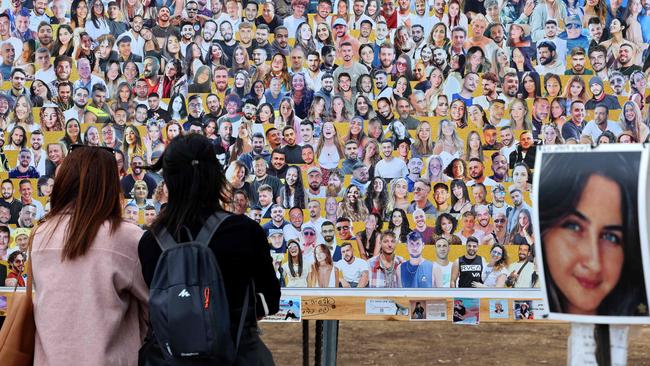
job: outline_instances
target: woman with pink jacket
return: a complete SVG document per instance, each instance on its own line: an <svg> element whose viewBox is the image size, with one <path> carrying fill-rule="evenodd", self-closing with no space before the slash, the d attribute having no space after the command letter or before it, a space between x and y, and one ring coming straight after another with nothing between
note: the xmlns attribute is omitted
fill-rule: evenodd
<svg viewBox="0 0 650 366"><path fill-rule="evenodd" d="M147 329L145 321L148 317L148 289L143 279L137 249L142 232L140 228L122 220L120 197L121 192L114 153L106 148L74 145L58 171L51 197L51 211L34 230L31 259L34 284L34 308L36 328L35 365L137 365L138 352Z"/></svg>

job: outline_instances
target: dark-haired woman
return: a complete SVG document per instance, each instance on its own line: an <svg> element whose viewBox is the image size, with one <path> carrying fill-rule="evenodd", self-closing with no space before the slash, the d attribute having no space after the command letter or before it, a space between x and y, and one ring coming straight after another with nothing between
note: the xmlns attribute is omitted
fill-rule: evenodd
<svg viewBox="0 0 650 366"><path fill-rule="evenodd" d="M228 184L222 168L214 152L214 146L210 140L199 134L188 134L172 140L158 161L150 168L155 171L162 170L169 197L167 205L154 222L150 231L146 231L139 244L139 255L145 282L150 286L161 250L152 233L165 228L178 242L190 240L186 228L196 237L208 218L218 212L224 212L223 203L230 201L228 194ZM256 299L249 303L251 308L246 319L236 361L236 365L247 365L254 360L260 365L273 365L271 354L260 339L257 330L257 318L276 313L279 309L280 288L269 252L267 238L261 226L251 219L243 215L232 215L227 217L210 241L209 246L214 253L223 278L227 296L233 327L237 330L245 293L254 288Z"/></svg>
<svg viewBox="0 0 650 366"><path fill-rule="evenodd" d="M284 276L285 274L286 287L307 287L307 276L310 263L305 261L299 242L294 239L288 240L287 249L287 262L282 265Z"/></svg>
<svg viewBox="0 0 650 366"><path fill-rule="evenodd" d="M540 192L539 211L541 242L544 258L544 271L551 312L588 315L627 316L648 316L648 308L642 261L638 216L638 179L641 151L623 152L557 153L543 158L539 186Z"/></svg>
<svg viewBox="0 0 650 366"><path fill-rule="evenodd" d="M31 257L34 285L38 290L34 295L34 313L36 325L36 343L33 363L63 365L77 363L81 359L90 364L137 364L138 350L146 330L144 319L148 306L148 292L140 272L137 248L137 242L142 233L141 229L122 220L121 192L114 154L103 148L76 146L58 169L50 201L51 210L34 231ZM92 273L92 276L80 276L81 273Z"/></svg>

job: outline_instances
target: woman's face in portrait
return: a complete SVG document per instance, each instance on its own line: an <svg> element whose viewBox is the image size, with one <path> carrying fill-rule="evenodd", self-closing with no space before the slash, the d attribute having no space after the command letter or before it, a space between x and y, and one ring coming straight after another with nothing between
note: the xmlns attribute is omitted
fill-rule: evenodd
<svg viewBox="0 0 650 366"><path fill-rule="evenodd" d="M134 194L136 199L146 199L148 192L147 185L142 183L139 183L134 186Z"/></svg>
<svg viewBox="0 0 650 366"><path fill-rule="evenodd" d="M196 84L203 84L209 81L210 77L209 76L208 69L204 68L199 72L197 73L196 80Z"/></svg>
<svg viewBox="0 0 650 366"><path fill-rule="evenodd" d="M395 89L396 93L403 95L405 92L407 88L407 82L406 78L399 78L396 84Z"/></svg>
<svg viewBox="0 0 650 366"><path fill-rule="evenodd" d="M61 44L65 45L69 43L72 37L72 34L65 28L63 27L59 29L58 35L58 39Z"/></svg>
<svg viewBox="0 0 650 366"><path fill-rule="evenodd" d="M326 40L328 38L329 34L329 32L326 25L324 23L320 23L317 28L317 36L318 38L321 42Z"/></svg>
<svg viewBox="0 0 650 366"><path fill-rule="evenodd" d="M422 123L420 129L418 133L418 138L422 141L428 141L431 136L431 128L429 124L427 123Z"/></svg>
<svg viewBox="0 0 650 366"><path fill-rule="evenodd" d="M367 6L367 13L370 17L374 16L377 12L378 8L377 4L375 0L370 0Z"/></svg>
<svg viewBox="0 0 650 366"><path fill-rule="evenodd" d="M183 101L181 97L176 97L172 102L172 111L175 112L179 112L182 110L183 106Z"/></svg>
<svg viewBox="0 0 650 366"><path fill-rule="evenodd" d="M574 82L571 83L570 89L570 93L572 98L578 98L583 89L582 85L579 83L574 81Z"/></svg>
<svg viewBox="0 0 650 366"><path fill-rule="evenodd" d="M506 52L499 48L496 52L496 58L498 63L502 65L504 65L508 63L508 57L506 53Z"/></svg>
<svg viewBox="0 0 650 366"><path fill-rule="evenodd" d="M373 181L373 191L376 192L380 192L383 190L384 184L383 179L379 178L378 178Z"/></svg>
<svg viewBox="0 0 650 366"><path fill-rule="evenodd" d="M205 129L206 136L212 136L214 135L217 128L216 127L216 123L213 121L211 121L207 123Z"/></svg>
<svg viewBox="0 0 650 366"><path fill-rule="evenodd" d="M6 114L9 109L9 103L7 99L5 98L0 98L0 114Z"/></svg>
<svg viewBox="0 0 650 366"><path fill-rule="evenodd" d="M626 120L629 121L634 121L636 118L636 114L634 109L632 105L630 104L626 104L624 107L624 115Z"/></svg>
<svg viewBox="0 0 650 366"><path fill-rule="evenodd" d="M464 167L462 162L458 160L453 163L453 167L452 172L454 176L454 178L459 178L463 177L464 173Z"/></svg>
<svg viewBox="0 0 650 366"><path fill-rule="evenodd" d="M54 179L49 177L45 184L41 186L41 192L43 195L44 196L49 197L51 194L54 183Z"/></svg>
<svg viewBox="0 0 650 366"><path fill-rule="evenodd" d="M562 107L559 102L559 101L556 100L552 102L551 107L551 115L553 119L558 118L562 116L564 112Z"/></svg>
<svg viewBox="0 0 650 366"><path fill-rule="evenodd" d="M408 189L407 184L405 181L401 180L395 184L395 196L399 198L404 198L406 197L408 193Z"/></svg>
<svg viewBox="0 0 650 366"><path fill-rule="evenodd" d="M111 63L108 67L107 71L107 75L108 79L112 81L116 79L118 79L117 78L119 74L119 65L116 63Z"/></svg>
<svg viewBox="0 0 650 366"><path fill-rule="evenodd" d="M136 135L134 129L129 127L130 128L127 128L124 135L125 135L125 139L128 145L133 145L136 141Z"/></svg>
<svg viewBox="0 0 650 366"><path fill-rule="evenodd" d="M149 137L152 141L158 141L160 138L160 128L156 125L153 124L148 127L148 131Z"/></svg>
<svg viewBox="0 0 650 366"><path fill-rule="evenodd" d="M365 156L367 157L371 157L375 155L377 151L375 144L371 143L366 146Z"/></svg>
<svg viewBox="0 0 650 366"><path fill-rule="evenodd" d="M293 257L298 256L299 252L299 245L294 243L292 243L291 245L290 243L288 250L289 254Z"/></svg>
<svg viewBox="0 0 650 366"><path fill-rule="evenodd" d="M325 261L327 257L325 253L323 251L322 247L316 247L315 251L314 252L315 254L315 258L317 262L323 262Z"/></svg>
<svg viewBox="0 0 650 366"><path fill-rule="evenodd" d="M518 220L519 225L523 228L527 228L529 226L530 222L529 218L527 214L523 212L522 211L519 215Z"/></svg>
<svg viewBox="0 0 650 366"><path fill-rule="evenodd" d="M286 176L285 178L286 182L290 187L294 186L298 178L298 172L295 170L297 169L288 169L286 172Z"/></svg>
<svg viewBox="0 0 650 366"><path fill-rule="evenodd" d="M454 101L451 106L451 116L453 120L460 120L462 119L464 114L464 110L463 103L459 101L458 102Z"/></svg>
<svg viewBox="0 0 650 366"><path fill-rule="evenodd" d="M68 123L67 128L67 132L69 136L78 136L80 129L78 122L74 121L72 121Z"/></svg>
<svg viewBox="0 0 650 366"><path fill-rule="evenodd" d="M512 104L511 111L510 110L511 119L515 121L522 121L524 118L525 112L524 107L521 102L516 102Z"/></svg>
<svg viewBox="0 0 650 366"><path fill-rule="evenodd" d="M448 100L446 96L442 95L438 97L438 102L436 107L435 112L437 116L447 116L448 110Z"/></svg>
<svg viewBox="0 0 650 366"><path fill-rule="evenodd" d="M401 227L403 220L402 214L398 211L393 211L392 217L391 220L395 227Z"/></svg>
<svg viewBox="0 0 650 366"><path fill-rule="evenodd" d="M365 221L365 223L366 229L372 231L376 229L377 225L377 220L375 216L373 215L368 215Z"/></svg>
<svg viewBox="0 0 650 366"><path fill-rule="evenodd" d="M88 7L86 2L84 1L80 1L78 4L77 10L77 14L80 19L84 19L87 17L88 13Z"/></svg>
<svg viewBox="0 0 650 366"><path fill-rule="evenodd" d="M167 47L167 51L173 55L174 55L180 52L180 44L178 38L175 36L169 36L168 41Z"/></svg>
<svg viewBox="0 0 650 366"><path fill-rule="evenodd" d="M180 135L180 130L178 125L176 124L171 124L173 125L169 125L167 129L167 138L170 140L179 135Z"/></svg>
<svg viewBox="0 0 650 366"><path fill-rule="evenodd" d="M474 151L478 151L479 147L480 149L481 144L480 135L479 137L478 133L472 133L470 137L469 138L469 144L470 148Z"/></svg>
<svg viewBox="0 0 650 366"><path fill-rule="evenodd" d="M304 42L308 42L312 37L312 32L310 26L307 24L303 24L300 28L300 37Z"/></svg>
<svg viewBox="0 0 650 366"><path fill-rule="evenodd" d="M261 83L255 83L253 90L254 90L256 95L261 96L262 96L265 90L264 85L264 84L260 82Z"/></svg>
<svg viewBox="0 0 650 366"><path fill-rule="evenodd" d="M87 130L88 143L93 146L97 146L100 144L99 133L96 127L92 126Z"/></svg>
<svg viewBox="0 0 650 366"><path fill-rule="evenodd" d="M438 177L442 171L442 167L441 162L437 159L431 159L430 163L429 164L429 173L431 176Z"/></svg>
<svg viewBox="0 0 650 366"><path fill-rule="evenodd" d="M512 177L514 183L518 185L525 185L528 181L528 175L527 171L523 166L519 165L513 169Z"/></svg>
<svg viewBox="0 0 650 366"><path fill-rule="evenodd" d="M152 40L153 36L153 34L151 30L147 28L142 28L140 32L140 34L145 41L149 41ZM199 51L200 53L200 50Z"/></svg>
<svg viewBox="0 0 650 366"><path fill-rule="evenodd" d="M372 63L374 59L374 53L371 47L365 47L361 52L361 57L364 63L368 65L372 64Z"/></svg>
<svg viewBox="0 0 650 366"><path fill-rule="evenodd" d="M246 82L246 78L245 77L242 73L238 73L235 78L235 86L238 88L243 88Z"/></svg>
<svg viewBox="0 0 650 366"><path fill-rule="evenodd" d="M131 62L128 63L124 65L124 73L125 77L129 80L131 80L137 77L138 75L138 71L135 64Z"/></svg>
<svg viewBox="0 0 650 366"><path fill-rule="evenodd" d="M285 118L289 116L292 112L291 104L290 103L285 101L286 102L282 102L280 106L280 111L281 113Z"/></svg>
<svg viewBox="0 0 650 366"><path fill-rule="evenodd" d="M430 47L426 47L426 46L422 49L421 54L421 60L426 63L427 63L432 60L433 56L433 52Z"/></svg>
<svg viewBox="0 0 650 366"><path fill-rule="evenodd" d="M238 64L243 64L245 60L245 58L242 49L236 49L235 52L235 62ZM199 58L200 56L200 52L201 52L199 48Z"/></svg>
<svg viewBox="0 0 650 366"><path fill-rule="evenodd" d="M222 49L218 46L213 46L211 50L212 59L215 60L217 60L221 58L223 54Z"/></svg>
<svg viewBox="0 0 650 366"><path fill-rule="evenodd" d="M521 38L523 34L523 31L521 27L520 26L512 25L510 31L511 39L515 41L519 41Z"/></svg>
<svg viewBox="0 0 650 366"><path fill-rule="evenodd" d="M525 60L525 59L522 53L519 49L515 48L513 51L512 56L512 61L516 64L523 64Z"/></svg>
<svg viewBox="0 0 650 366"><path fill-rule="evenodd" d="M448 14L452 17L456 16L459 14L459 10L460 10L459 4L455 3L450 3L448 9Z"/></svg>
<svg viewBox="0 0 650 366"><path fill-rule="evenodd" d="M29 111L29 106L25 97L20 97L22 98L19 98L15 106L15 114L17 119L21 121L27 119Z"/></svg>
<svg viewBox="0 0 650 366"><path fill-rule="evenodd" d="M235 178L236 178L238 182L243 182L245 178L246 172L245 168L240 166L238 166L236 167ZM287 176L289 173L289 171L287 171Z"/></svg>
<svg viewBox="0 0 650 366"><path fill-rule="evenodd" d="M554 128L550 126L547 126L544 130L544 139L546 143L554 143L557 137L557 135Z"/></svg>
<svg viewBox="0 0 650 366"><path fill-rule="evenodd" d="M351 134L355 136L361 133L362 127L361 122L357 119L355 119L350 122L350 130ZM363 100L363 104L365 104L365 100L362 99L364 98L361 98L357 100L357 107L359 107L360 101ZM361 110L358 111L363 113Z"/></svg>
<svg viewBox="0 0 650 366"><path fill-rule="evenodd" d="M468 108L468 115L471 122L479 126L482 121L482 115L480 110L477 106L473 105L469 107Z"/></svg>
<svg viewBox="0 0 650 366"><path fill-rule="evenodd" d="M354 187L353 187L348 190L347 197L351 204L352 203L356 203L357 200L360 194L358 188Z"/></svg>
<svg viewBox="0 0 650 366"><path fill-rule="evenodd" d="M271 67L273 72L278 72L282 71L284 63L284 56L280 55L275 55L272 60Z"/></svg>
<svg viewBox="0 0 650 366"><path fill-rule="evenodd" d="M326 213L330 213L335 214L337 209L337 203L335 198L333 197L328 197L326 200L325 205L325 209ZM331 181L331 176L330 179Z"/></svg>
<svg viewBox="0 0 650 366"><path fill-rule="evenodd" d="M554 97L558 96L560 92L560 85L557 79L553 78L546 80L546 89L549 95L549 96Z"/></svg>
<svg viewBox="0 0 650 366"><path fill-rule="evenodd" d="M260 110L259 116L260 118L260 122L264 123L269 121L272 114L272 112L268 106L263 106Z"/></svg>
<svg viewBox="0 0 650 366"><path fill-rule="evenodd" d="M535 83L534 79L530 76L526 76L524 79L523 86L524 84L524 88L529 95L533 95L533 94L535 91Z"/></svg>
<svg viewBox="0 0 650 366"><path fill-rule="evenodd" d="M455 197L460 200L461 199L463 198L463 190L461 186L459 185L454 185L453 189L452 187L452 192Z"/></svg>
<svg viewBox="0 0 650 366"><path fill-rule="evenodd" d="M446 33L445 26L441 25L439 25L433 29L432 34L434 40L436 44L439 44L444 43L445 40L447 35Z"/></svg>
<svg viewBox="0 0 650 366"><path fill-rule="evenodd" d="M324 124L322 129L323 135L326 139L329 139L334 137L336 133L333 123L328 122Z"/></svg>
<svg viewBox="0 0 650 366"><path fill-rule="evenodd" d="M57 119L57 114L55 109L53 108L44 108L42 116L43 122L45 126L49 129L53 129L56 125Z"/></svg>
<svg viewBox="0 0 650 366"><path fill-rule="evenodd" d="M451 220L446 217L442 217L444 218L441 218L441 227L444 233L451 234L452 228L453 228L453 224Z"/></svg>
<svg viewBox="0 0 650 366"><path fill-rule="evenodd" d="M543 235L544 252L549 253L559 253L563 255L549 255L546 259L551 278L562 294L566 302L566 312L574 314L595 314L599 305L618 283L624 262L624 238L623 234L622 197L620 188L613 180L597 175L592 175L586 182L581 196L573 213L563 219L555 226L547 229Z"/></svg>
<svg viewBox="0 0 650 366"><path fill-rule="evenodd" d="M442 130L443 136L452 136L454 131L454 130L453 126L451 122L446 121L442 123Z"/></svg>

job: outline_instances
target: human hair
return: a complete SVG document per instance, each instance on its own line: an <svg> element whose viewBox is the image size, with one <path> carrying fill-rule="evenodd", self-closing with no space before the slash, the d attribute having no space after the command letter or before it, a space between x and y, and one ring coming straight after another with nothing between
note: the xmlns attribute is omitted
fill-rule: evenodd
<svg viewBox="0 0 650 366"><path fill-rule="evenodd" d="M62 260L73 260L86 254L104 222L109 221L111 233L115 232L122 222L121 198L122 194L114 155L107 150L102 148L84 146L74 149L63 161L56 176L50 200L50 212L44 217L44 221L55 220L57 227L63 215L70 214L70 221L67 225L65 240L62 251Z"/></svg>
<svg viewBox="0 0 650 366"><path fill-rule="evenodd" d="M299 167L294 165L289 165L286 171L288 174L289 170L296 170L297 179L294 185L290 186L286 179L284 185L285 192L282 203L284 208L297 207L303 209L305 208L305 195L304 188L301 171ZM293 204L291 204L290 199L291 193L291 189L295 190L293 191Z"/></svg>
<svg viewBox="0 0 650 366"><path fill-rule="evenodd" d="M539 201L539 217L542 248L546 248L546 235L548 231L563 224L568 216L575 213L580 200L584 198L583 191L589 179L594 176L599 176L615 183L619 189L621 199L622 237L623 262L619 280L615 287L604 298L597 308L597 315L648 315L647 305L641 310L639 304L647 304L640 242L637 204L638 200L638 175L640 163L639 152L592 152L579 155L580 162L576 164L576 153L564 153L550 154L543 159L541 169L544 173L539 176L539 195L545 199ZM567 298L561 292L551 275L547 260L544 260L544 271L547 287L549 303L551 312L566 312Z"/></svg>
<svg viewBox="0 0 650 366"><path fill-rule="evenodd" d="M505 248L502 244L496 243L491 247L490 251L494 250L496 248L500 248L502 252L501 258L494 263L494 270L499 270L503 268L507 268L508 264L509 264L509 260L507 252Z"/></svg>
<svg viewBox="0 0 650 366"><path fill-rule="evenodd" d="M443 235L444 233L443 229L442 228L442 219L444 218L450 221L452 225L452 228L450 232L452 234L456 231L457 225L458 223L456 219L452 214L448 213L445 212L438 215L436 219L434 230L435 235Z"/></svg>
<svg viewBox="0 0 650 366"><path fill-rule="evenodd" d="M453 192L454 188L459 186L462 190L462 199L467 202L470 202L469 194L467 186L463 180L461 179L453 179L450 185L450 189L452 193L451 198L451 205L454 206L459 200Z"/></svg>
<svg viewBox="0 0 650 366"><path fill-rule="evenodd" d="M298 249L297 261L296 259L295 261L293 256L289 254L287 256L287 265L290 273L292 277L296 277L296 272L293 265L297 264L298 266L297 276L301 278L303 271L303 252L300 245L298 241L294 239L290 239L287 243L287 253L289 253L289 247L292 245L296 245Z"/></svg>
<svg viewBox="0 0 650 366"><path fill-rule="evenodd" d="M409 226L408 217L405 211L399 208L394 208L391 212L389 216L388 223L388 230L395 230L395 225L392 220L393 216L396 211L402 215L402 222L400 228L400 237L398 238L400 242L406 242L407 236L411 230Z"/></svg>
<svg viewBox="0 0 650 366"><path fill-rule="evenodd" d="M169 193L166 209L162 211L152 225L154 229L166 227L173 236L177 236L184 225L195 222L204 223L207 217L218 211L224 210L222 204L229 202L228 193L229 187L221 165L214 152L214 146L208 138L199 134L190 134L175 137L169 144L156 163L145 168L154 171L163 171L163 177Z"/></svg>

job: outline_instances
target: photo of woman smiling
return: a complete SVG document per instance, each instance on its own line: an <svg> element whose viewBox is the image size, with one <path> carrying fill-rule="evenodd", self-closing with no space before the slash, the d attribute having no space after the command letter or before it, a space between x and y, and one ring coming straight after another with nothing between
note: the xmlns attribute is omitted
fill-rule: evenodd
<svg viewBox="0 0 650 366"><path fill-rule="evenodd" d="M589 321L602 323L618 321L601 317L648 317L648 308L639 225L638 192L642 151L593 151L579 152L543 153L539 181L539 227L541 238L543 267L549 311L555 313L591 316Z"/></svg>

